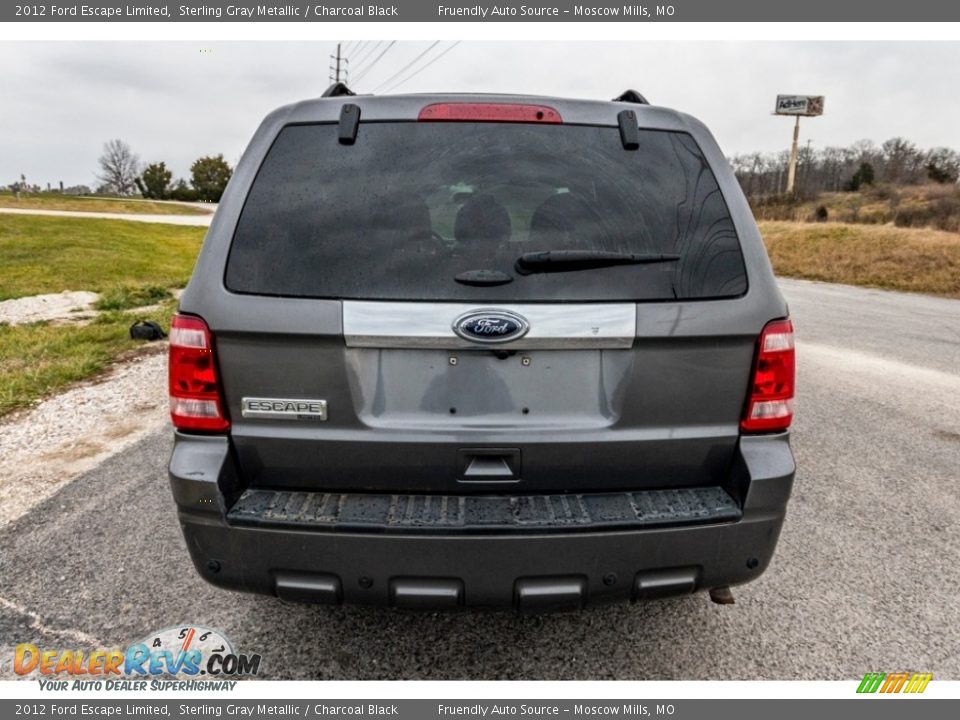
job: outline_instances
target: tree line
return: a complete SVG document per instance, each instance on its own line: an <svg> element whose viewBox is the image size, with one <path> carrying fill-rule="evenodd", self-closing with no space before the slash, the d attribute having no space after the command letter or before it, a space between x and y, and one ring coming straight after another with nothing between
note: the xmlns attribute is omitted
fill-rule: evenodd
<svg viewBox="0 0 960 720"><path fill-rule="evenodd" d="M809 144L799 147L795 195L796 199L811 199L823 192L857 191L865 186L882 185L904 186L931 183L956 186L960 177L960 153L946 146L924 149L901 137L894 137L879 145L869 140L861 140L845 147L833 146L814 148ZM147 199L218 202L233 171L222 155L199 157L190 167L190 177L176 179L163 161L142 164L138 155L123 140L115 139L106 142L98 161L98 193L128 196L138 193ZM752 202L777 199L785 190L790 152L784 152L738 154L729 159L741 187ZM30 186L22 175L21 182L9 186L16 191L40 191L39 186ZM90 190L84 186L64 190L61 183L61 192Z"/></svg>
<svg viewBox="0 0 960 720"><path fill-rule="evenodd" d="M182 177L174 181L173 174L162 161L143 165L138 155L123 140L116 139L106 142L98 162L98 179L102 184L98 191L127 197L138 192L146 199L219 202L233 171L221 154L199 158L191 164L189 182Z"/></svg>
<svg viewBox="0 0 960 720"><path fill-rule="evenodd" d="M831 146L823 148L812 148L809 143L799 148L795 192L799 197L812 198L822 192L855 191L866 185L887 184L902 186L927 183L956 184L960 175L960 153L950 148L942 147L923 149L901 137L894 137L879 145L867 140L861 140L847 147ZM752 153L736 155L730 161L736 176L748 198L759 199L780 195L785 191L789 158L789 151L771 153Z"/></svg>

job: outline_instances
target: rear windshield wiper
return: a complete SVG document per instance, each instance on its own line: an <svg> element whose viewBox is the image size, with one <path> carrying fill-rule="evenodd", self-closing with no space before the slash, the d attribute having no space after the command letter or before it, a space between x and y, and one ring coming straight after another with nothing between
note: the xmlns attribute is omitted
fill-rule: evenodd
<svg viewBox="0 0 960 720"><path fill-rule="evenodd" d="M631 264L647 264L679 261L681 256L676 254L627 253L622 252L587 250L550 250L522 254L515 262L515 271L522 275L537 273L564 272Z"/></svg>

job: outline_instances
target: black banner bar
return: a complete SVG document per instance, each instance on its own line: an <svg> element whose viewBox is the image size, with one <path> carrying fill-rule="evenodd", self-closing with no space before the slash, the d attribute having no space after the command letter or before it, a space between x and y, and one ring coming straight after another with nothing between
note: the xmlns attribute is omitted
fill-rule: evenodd
<svg viewBox="0 0 960 720"><path fill-rule="evenodd" d="M782 720L808 720L821 717L843 717L849 720L899 720L907 715L913 720L930 720L956 716L958 701L911 698L830 700L750 700L734 699L712 700L458 700L238 700L222 699L198 700L100 699L78 695L68 700L0 700L0 717L89 718L104 718L150 720L190 718L314 718L320 720L530 720L624 719L629 720L769 720L772 716Z"/></svg>
<svg viewBox="0 0 960 720"><path fill-rule="evenodd" d="M895 0L809 0L791 3L762 0L668 0L662 3L638 4L600 0L584 2L546 0L486 2L471 2L467 0L397 0L393 2L353 2L319 3L294 0L288 3L212 0L171 2L143 0L93 0L68 2L4 3L0 8L0 21L59 22L448 22L752 22L944 22L960 20L960 3L937 0L914 0L908 3Z"/></svg>

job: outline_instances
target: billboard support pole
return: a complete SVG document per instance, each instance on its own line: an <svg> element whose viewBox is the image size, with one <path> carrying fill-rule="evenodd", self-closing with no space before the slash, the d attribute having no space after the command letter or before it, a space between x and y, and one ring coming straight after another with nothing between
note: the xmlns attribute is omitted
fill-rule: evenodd
<svg viewBox="0 0 960 720"><path fill-rule="evenodd" d="M786 194L793 194L795 185L796 168L798 156L798 144L800 120L800 115L797 115L793 133L793 139L791 148L788 171Z"/></svg>
<svg viewBox="0 0 960 720"><path fill-rule="evenodd" d="M798 154L800 116L815 117L823 114L824 96L778 95L775 106L774 115L795 115L795 123L793 133L793 139L789 159L786 195L793 195L795 191L795 185Z"/></svg>

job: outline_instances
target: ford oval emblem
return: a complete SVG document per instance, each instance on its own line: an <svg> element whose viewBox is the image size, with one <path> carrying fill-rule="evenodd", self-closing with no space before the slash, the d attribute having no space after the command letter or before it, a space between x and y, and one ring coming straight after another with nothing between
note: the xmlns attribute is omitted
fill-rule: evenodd
<svg viewBox="0 0 960 720"><path fill-rule="evenodd" d="M456 334L467 340L484 343L502 343L512 341L524 336L529 331L529 324L526 319L516 313L500 310L477 310L462 315L455 320L452 327Z"/></svg>

